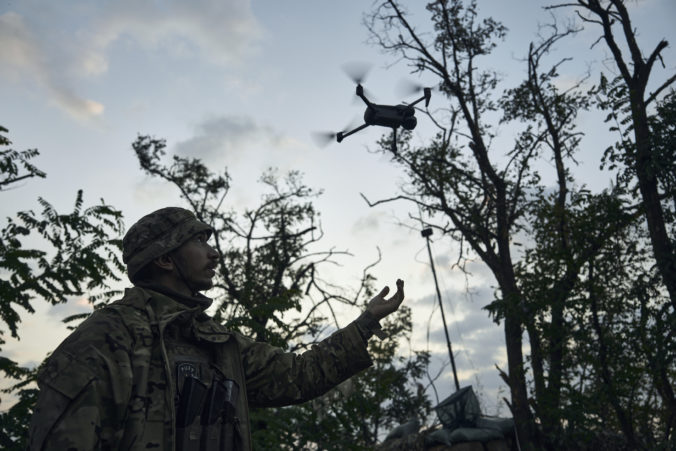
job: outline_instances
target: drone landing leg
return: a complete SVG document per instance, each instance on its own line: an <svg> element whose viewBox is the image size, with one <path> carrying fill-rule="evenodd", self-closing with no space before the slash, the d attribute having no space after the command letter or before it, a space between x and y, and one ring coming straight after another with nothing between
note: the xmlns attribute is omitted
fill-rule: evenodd
<svg viewBox="0 0 676 451"><path fill-rule="evenodd" d="M393 128L393 135L392 150L395 155L397 154L397 129L395 128Z"/></svg>

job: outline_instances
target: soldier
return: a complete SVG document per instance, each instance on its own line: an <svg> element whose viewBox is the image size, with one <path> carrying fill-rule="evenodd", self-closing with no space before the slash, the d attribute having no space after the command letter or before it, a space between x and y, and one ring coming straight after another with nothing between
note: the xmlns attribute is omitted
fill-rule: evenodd
<svg viewBox="0 0 676 451"><path fill-rule="evenodd" d="M266 343L256 342L224 328L204 313L213 301L199 292L211 288L219 255L207 242L213 230L186 209L168 206L142 218L130 228L123 240L123 257L133 288L127 289L123 298L93 313L51 355L39 376L40 393L30 428L29 446L31 450L149 449L174 450L251 450L248 406L280 406L304 402L318 396L372 364L366 349L367 340L375 333L382 334L378 321L396 310L404 299L403 281L397 279L397 292L387 300L387 287L369 302L366 311L353 322L301 355L287 353Z"/></svg>

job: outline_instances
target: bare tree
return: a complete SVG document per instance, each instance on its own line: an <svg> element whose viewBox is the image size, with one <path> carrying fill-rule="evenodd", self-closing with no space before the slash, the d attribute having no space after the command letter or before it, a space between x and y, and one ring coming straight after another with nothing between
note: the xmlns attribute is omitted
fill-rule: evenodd
<svg viewBox="0 0 676 451"><path fill-rule="evenodd" d="M413 185L413 190L397 197L415 201L428 215L439 215L448 221L435 227L466 244L489 266L496 278L500 289L500 301L494 303L496 318L504 320L508 367L505 378L511 390L511 408L514 415L521 443L528 447L537 442L533 418L529 407L522 344L523 319L526 313L515 275L510 240L521 227L519 220L523 216L526 203L524 188L530 182L529 163L536 149L534 145L515 153L507 164L501 168L490 156L489 149L494 132L484 117L496 111L497 105L490 95L499 81L495 72L480 69L479 60L491 51L506 32L504 26L490 18L480 21L477 16L476 3L471 1L466 7L461 1L436 1L428 3L435 31L429 41L411 25L401 3L392 0L379 3L367 20L366 24L376 44L406 61L418 72L428 72L440 78L439 88L449 100L448 115L438 134L431 145L419 152L404 143L393 157L407 168ZM470 153L462 151L465 144Z"/></svg>
<svg viewBox="0 0 676 451"><path fill-rule="evenodd" d="M580 18L585 22L601 28L603 34L599 39L604 41L611 52L613 60L619 72L619 78L626 88L621 95L620 104L628 105L630 126L628 131L633 134L633 141L625 141L619 150L623 153L620 158L631 171L632 176L636 178L656 263L671 300L672 305L676 310L676 251L673 239L668 235L661 198L665 197L660 193L658 173L661 162L651 137L648 109L651 104L657 100L664 91L676 81L676 74L671 74L650 93L648 89L655 64L662 59L662 53L669 43L663 38L646 57L637 40L637 32L632 23L624 0L578 0L577 2L554 5L550 8L575 7ZM610 102L615 111L614 116L624 123L623 118L618 118L619 104Z"/></svg>
<svg viewBox="0 0 676 451"><path fill-rule="evenodd" d="M562 446L564 388L568 390L577 368L567 369L573 344L571 311L578 308L581 277L586 264L638 216L635 209L624 208L618 198L623 192L620 187L595 196L580 187L573 188L569 165L574 164L582 133L575 128L577 113L590 107L590 94L583 89L584 78L563 92L555 84L561 67L570 58L561 58L545 69L545 60L555 44L579 31L571 22L561 27L555 22L541 29L539 42L531 44L526 60L527 76L524 82L495 99L499 80L495 72L483 69L485 58L505 35L505 27L490 18L479 20L476 1L440 0L428 2L434 32L416 30L400 1L380 1L365 22L375 43L412 67L414 73L434 74L448 103L428 115L440 130L425 146L415 147L405 138L391 157L408 172L410 184L399 196L369 203L373 205L401 198L416 203L440 231L461 242L461 249L477 254L492 271L499 289L496 300L487 307L498 321L504 321L508 373L500 372L511 390L511 407L522 445L558 449ZM512 147L499 149L493 144L499 122L515 121L525 124ZM543 185L533 165L544 158L553 162L556 174L556 189ZM516 237L524 235L535 244L515 254ZM526 362L532 370L534 398L528 397ZM522 332L527 331L531 353L524 358ZM393 148L386 137L381 143L384 153Z"/></svg>

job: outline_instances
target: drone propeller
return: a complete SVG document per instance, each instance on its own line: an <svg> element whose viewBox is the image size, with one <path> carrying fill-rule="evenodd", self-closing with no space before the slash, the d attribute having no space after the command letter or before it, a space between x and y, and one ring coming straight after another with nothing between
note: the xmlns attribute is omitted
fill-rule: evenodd
<svg viewBox="0 0 676 451"><path fill-rule="evenodd" d="M398 81L396 89L399 95L403 97L408 97L415 94L423 94L423 97L416 100L411 103L403 102L405 104L411 105L415 105L425 99L425 107L427 107L429 103L432 90L437 91L436 88L425 87L425 86L410 80L405 79Z"/></svg>
<svg viewBox="0 0 676 451"><path fill-rule="evenodd" d="M423 92L424 86L409 79L403 79L396 83L396 91L399 96L404 97L408 97L413 95L418 94Z"/></svg>
<svg viewBox="0 0 676 451"><path fill-rule="evenodd" d="M357 126L359 122L358 118L354 118L349 124L342 128L340 132L315 132L311 133L312 138L315 143L320 147L325 147L331 143L337 141L338 135L345 133L353 129Z"/></svg>
<svg viewBox="0 0 676 451"><path fill-rule="evenodd" d="M337 137L337 133L333 132L313 132L311 135L313 140L318 147L324 147L328 146L331 142L335 141Z"/></svg>
<svg viewBox="0 0 676 451"><path fill-rule="evenodd" d="M362 84L365 80L372 67L372 63L362 62L351 62L343 64L342 69L354 83L358 84Z"/></svg>
<svg viewBox="0 0 676 451"><path fill-rule="evenodd" d="M365 81L373 65L371 63L361 62L351 62L343 64L342 69L346 74L355 84L360 85ZM375 102L377 99L370 91L362 87L365 96ZM353 104L359 104L362 102L360 98L355 95L352 101Z"/></svg>

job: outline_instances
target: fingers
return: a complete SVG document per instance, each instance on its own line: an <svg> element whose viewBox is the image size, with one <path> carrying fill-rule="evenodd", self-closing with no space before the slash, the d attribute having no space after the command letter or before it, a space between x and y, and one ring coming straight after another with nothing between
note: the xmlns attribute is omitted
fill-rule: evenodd
<svg viewBox="0 0 676 451"><path fill-rule="evenodd" d="M369 311L379 320L387 316L398 309L404 299L404 289L403 291L404 284L403 280L397 279L396 284L397 290L393 296L386 300L385 296L390 292L389 287L385 287L380 291L378 295L372 298L367 307L367 311Z"/></svg>
<svg viewBox="0 0 676 451"><path fill-rule="evenodd" d="M403 280L399 279L398 278L396 282L397 290L393 296L388 300L388 302L392 301L397 303L397 306L403 302L404 296L404 284Z"/></svg>

